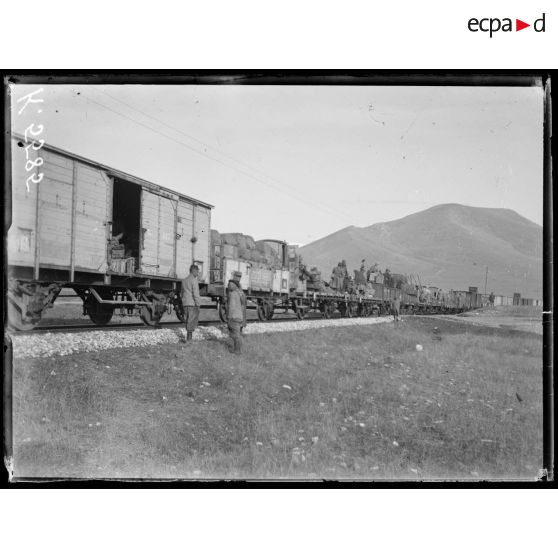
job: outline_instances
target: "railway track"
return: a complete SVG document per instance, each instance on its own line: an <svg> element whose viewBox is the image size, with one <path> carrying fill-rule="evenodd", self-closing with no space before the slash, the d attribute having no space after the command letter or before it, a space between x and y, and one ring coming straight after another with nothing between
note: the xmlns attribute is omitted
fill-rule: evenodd
<svg viewBox="0 0 558 558"><path fill-rule="evenodd" d="M177 320L173 321L162 322L157 326L148 326L140 321L132 323L111 323L103 326L99 326L92 323L46 324L40 325L29 331L18 331L8 328L8 332L14 336L20 336L39 335L49 333L72 333L102 331L116 331L153 330L180 328L186 327L184 323ZM276 314L268 323L282 321L298 321L294 314ZM199 326L216 326L225 325L221 320L199 320ZM309 321L316 320L323 320L324 316L319 312L309 312L304 319ZM422 316L443 317L447 314L421 313L416 314L402 314L402 316ZM255 323L262 322L257 317L247 319L247 323ZM328 319L339 319L344 317L339 313L336 313Z"/></svg>
<svg viewBox="0 0 558 558"><path fill-rule="evenodd" d="M17 331L8 329L9 333L14 336L22 336L37 335L49 333L72 333L102 331L115 331L154 330L180 328L184 328L185 324L179 321L163 322L155 327L148 326L140 321L133 323L116 323L99 326L92 323L80 324L76 323L68 324L47 324L38 326L30 331ZM221 320L199 320L199 326L214 326L225 325ZM287 321L298 321L293 314L286 317L279 315L273 318L270 322ZM322 320L323 316L318 315L305 317L305 320ZM261 321L257 318L247 319L247 323L257 323ZM343 317L340 315L333 318L334 319Z"/></svg>

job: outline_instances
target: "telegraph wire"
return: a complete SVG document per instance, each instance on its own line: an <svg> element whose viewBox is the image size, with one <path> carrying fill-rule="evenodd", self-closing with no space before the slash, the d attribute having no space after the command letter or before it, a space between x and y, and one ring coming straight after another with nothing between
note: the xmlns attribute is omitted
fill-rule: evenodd
<svg viewBox="0 0 558 558"><path fill-rule="evenodd" d="M232 161L257 173L266 178L265 182L252 174L227 164L211 156L177 140L134 119L100 103L88 97L89 100L101 106L135 122L178 143L187 147L197 153L213 160L228 168L242 173L256 181L273 188L310 206L315 209L320 209L343 220L348 220L349 224L353 224L350 216L335 210L327 205L320 201L310 201L292 194L295 189L283 184L252 165L243 162L183 131L123 101L96 87L96 90L144 116L151 119L176 132L223 156ZM268 182L272 182L280 186L275 186ZM289 193L284 188L290 189Z"/></svg>

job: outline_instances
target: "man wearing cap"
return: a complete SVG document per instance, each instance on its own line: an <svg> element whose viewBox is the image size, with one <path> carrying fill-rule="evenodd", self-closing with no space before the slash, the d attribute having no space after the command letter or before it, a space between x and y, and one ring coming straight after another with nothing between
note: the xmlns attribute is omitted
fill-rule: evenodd
<svg viewBox="0 0 558 558"><path fill-rule="evenodd" d="M391 311L394 319L394 323L400 321L400 312L401 298L401 294L398 292L394 290L393 292L393 296L391 306Z"/></svg>
<svg viewBox="0 0 558 558"><path fill-rule="evenodd" d="M199 283L198 282L199 267L196 265L190 265L190 273L181 283L181 295L184 312L184 321L186 324L186 328L187 334L186 341L190 341L192 339L192 335L198 324L200 305Z"/></svg>
<svg viewBox="0 0 558 558"><path fill-rule="evenodd" d="M240 284L240 280L242 276L241 272L235 271L227 287L227 308L228 328L230 336L233 342L233 346L229 350L236 355L241 354L242 342L241 333L242 335L242 328L246 326L246 298Z"/></svg>

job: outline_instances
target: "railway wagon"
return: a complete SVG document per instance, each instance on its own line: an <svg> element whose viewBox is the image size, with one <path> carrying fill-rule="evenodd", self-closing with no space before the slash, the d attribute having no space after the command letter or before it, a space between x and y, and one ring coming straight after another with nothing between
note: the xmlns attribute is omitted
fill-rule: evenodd
<svg viewBox="0 0 558 558"><path fill-rule="evenodd" d="M513 305L513 296L497 295L495 297L494 305L497 306L509 306Z"/></svg>
<svg viewBox="0 0 558 558"><path fill-rule="evenodd" d="M272 318L276 308L281 307L290 308L291 296L298 292L304 292L306 282L298 279L298 271L293 264L289 269L289 257L294 256L285 242L276 240L262 241L277 253L280 264L272 266L239 257L235 247L215 242L211 243L212 259L211 280L208 290L208 294L217 305L220 318L225 322L227 301L226 292L227 285L235 271L240 271L242 275L240 285L246 293L248 301L255 305L260 320L268 320Z"/></svg>
<svg viewBox="0 0 558 558"><path fill-rule="evenodd" d="M27 140L15 134L12 139L12 221L7 235L8 285L8 316L10 325L19 330L31 329L39 322L42 312L53 304L62 288L72 288L83 301L84 311L98 325L107 325L116 309L128 314L138 313L147 325L156 325L170 305L176 305L178 282L187 275L191 264L196 263L200 268L200 292L205 294L209 280L211 205L126 173L54 147ZM32 171L26 172L26 152L30 150L43 163ZM28 180L34 171L37 184Z"/></svg>
<svg viewBox="0 0 558 558"><path fill-rule="evenodd" d="M301 272L297 246L288 244L284 241L272 239L259 240L257 244L269 254L273 254L272 264L255 260L240 256L241 251L234 246L221 243L219 233L212 235L210 282L207 293L217 305L221 320L226 321L227 302L226 287L234 271L240 271L242 275L240 282L250 304L254 305L259 319L263 321L272 319L276 311L285 313L292 311L299 319L303 319L308 312L320 312L325 319L338 310L343 317L367 316L375 311L379 313L389 312L391 291L380 284L374 284L368 293L342 293L327 289L318 291L308 288L307 280Z"/></svg>
<svg viewBox="0 0 558 558"><path fill-rule="evenodd" d="M470 291L462 291L454 290L449 292L449 301L448 306L455 311L460 312L468 310L474 307L471 302L471 295Z"/></svg>

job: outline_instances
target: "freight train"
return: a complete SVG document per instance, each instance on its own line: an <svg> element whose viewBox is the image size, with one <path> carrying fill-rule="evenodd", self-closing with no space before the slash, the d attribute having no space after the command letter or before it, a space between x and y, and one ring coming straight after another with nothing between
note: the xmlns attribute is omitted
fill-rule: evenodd
<svg viewBox="0 0 558 558"><path fill-rule="evenodd" d="M266 239L243 248L227 242L227 236L210 231L212 205L63 150L13 134L12 141L11 225L7 234L8 283L7 300L9 325L16 330L31 330L38 324L44 311L53 305L63 288L73 289L83 302L83 312L97 325L107 325L116 310L126 314L138 314L146 325L157 326L166 311L175 311L179 319L184 318L180 297L180 282L188 273L190 265L198 264L200 293L215 302L222 320L226 320L226 286L234 271L242 271L241 285L251 303L255 306L260 320L270 320L277 311L292 312L301 320L312 310L327 318L337 311L347 317L388 313L395 297L400 296L402 312L458 312L481 306L484 302L476 289L446 292L439 289L400 284L398 288L370 282L365 291L350 287L342 292L333 290L302 264L296 247L281 240ZM29 166L29 151L39 163Z"/></svg>

